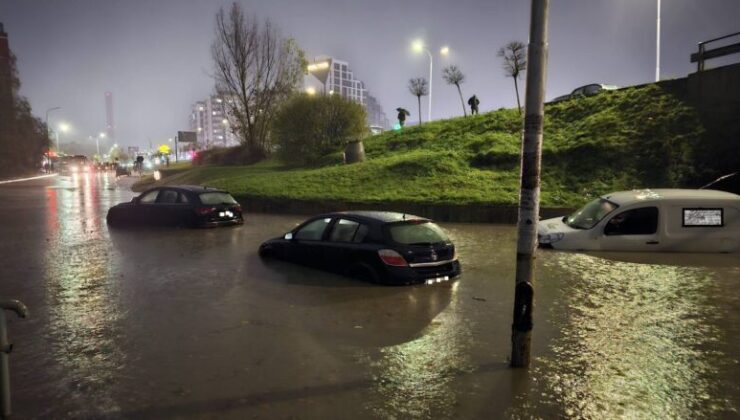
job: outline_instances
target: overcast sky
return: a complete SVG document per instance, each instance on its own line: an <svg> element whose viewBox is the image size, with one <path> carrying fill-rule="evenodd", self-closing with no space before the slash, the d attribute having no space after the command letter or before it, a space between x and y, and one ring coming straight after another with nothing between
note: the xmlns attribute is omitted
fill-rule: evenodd
<svg viewBox="0 0 740 420"><path fill-rule="evenodd" d="M210 0L1 0L0 19L9 35L11 48L17 56L23 95L29 98L35 114L43 119L46 108L63 107L51 114L50 125L65 121L74 128L69 138L83 139L105 129L104 91L113 91L117 139L120 144L146 146L149 139L156 144L187 128L191 104L213 91L211 49L215 12L232 1ZM245 10L276 22L285 36L294 36L309 58L324 54L348 61L355 74L380 101L391 122L399 105L415 111L416 100L405 87L410 77L428 77L428 59L409 50L412 39L422 38L434 53L445 44L452 50L449 58L434 56L433 113L435 119L462 114L456 88L445 85L440 72L446 64L457 64L467 76L462 88L465 98L477 93L483 110L516 106L512 80L504 77L496 51L509 40L528 41L529 0L241 0ZM653 81L655 68L656 0L551 0L547 99L566 93L576 87L594 82L626 86ZM695 70L688 58L699 41L740 31L740 0L663 0L661 72L663 77L681 77ZM426 103L421 105L426 119Z"/></svg>

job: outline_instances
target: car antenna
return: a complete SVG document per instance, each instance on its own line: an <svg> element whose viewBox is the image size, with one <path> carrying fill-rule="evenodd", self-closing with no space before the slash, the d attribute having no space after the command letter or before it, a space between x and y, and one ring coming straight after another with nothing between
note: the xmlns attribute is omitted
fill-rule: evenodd
<svg viewBox="0 0 740 420"><path fill-rule="evenodd" d="M407 219L406 218L406 214L404 213L402 217L403 220Z"/></svg>

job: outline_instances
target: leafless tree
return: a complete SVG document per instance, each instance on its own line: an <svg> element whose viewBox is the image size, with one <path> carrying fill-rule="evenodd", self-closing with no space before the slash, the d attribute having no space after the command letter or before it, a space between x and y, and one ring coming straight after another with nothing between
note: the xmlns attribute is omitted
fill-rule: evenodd
<svg viewBox="0 0 740 420"><path fill-rule="evenodd" d="M422 121L421 116L421 105L420 101L422 96L426 96L429 92L427 79L420 77L410 79L408 86L409 90L413 95L417 97L418 102L419 118L420 125Z"/></svg>
<svg viewBox="0 0 740 420"><path fill-rule="evenodd" d="M238 3L233 3L227 14L222 7L216 15L216 36L211 49L215 67L216 90L223 98L228 109L231 130L236 134L254 159L259 159L269 153L271 147L269 133L272 121L279 104L287 98L297 88L306 67L306 61L303 53L297 46L294 40L282 38L277 28L268 20L260 23L255 16L245 14Z"/></svg>
<svg viewBox="0 0 740 420"><path fill-rule="evenodd" d="M521 110L520 99L518 91L518 85L517 80L520 76L522 72L526 71L527 65L527 53L525 44L518 41L511 41L503 47L501 47L496 55L503 58L503 67L507 76L512 77L514 81L517 103L520 116L521 114Z"/></svg>
<svg viewBox="0 0 740 420"><path fill-rule="evenodd" d="M465 78L464 74L461 71L456 65L451 65L443 69L443 78L448 84L456 86L460 97L461 103L465 116L467 116L467 113L461 90L460 84L464 82Z"/></svg>

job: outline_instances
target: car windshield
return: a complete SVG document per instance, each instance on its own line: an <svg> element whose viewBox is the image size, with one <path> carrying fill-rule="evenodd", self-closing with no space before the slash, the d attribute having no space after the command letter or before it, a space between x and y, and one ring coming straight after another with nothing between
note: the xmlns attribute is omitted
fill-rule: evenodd
<svg viewBox="0 0 740 420"><path fill-rule="evenodd" d="M450 240L441 228L434 223L430 222L423 222L421 223L405 223L392 225L389 230L392 240L397 243L408 245L430 245L435 243L446 242Z"/></svg>
<svg viewBox="0 0 740 420"><path fill-rule="evenodd" d="M206 193L202 193L199 195L201 203L206 205L225 204L236 204L237 202L229 193L221 192L210 192Z"/></svg>
<svg viewBox="0 0 740 420"><path fill-rule="evenodd" d="M607 215L616 209L618 205L602 198L591 201L580 209L570 215L565 217L564 220L565 224L572 228L579 229L591 229L603 219Z"/></svg>

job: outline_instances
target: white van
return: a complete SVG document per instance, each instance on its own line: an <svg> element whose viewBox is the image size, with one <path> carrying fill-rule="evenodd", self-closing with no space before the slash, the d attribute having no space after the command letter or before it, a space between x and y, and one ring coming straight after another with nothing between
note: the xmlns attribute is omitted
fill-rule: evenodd
<svg viewBox="0 0 740 420"><path fill-rule="evenodd" d="M682 252L734 252L740 250L740 195L721 191L697 189L648 189L617 192L600 197L568 216L540 221L538 225L538 240L541 247L568 250L643 251Z"/></svg>

